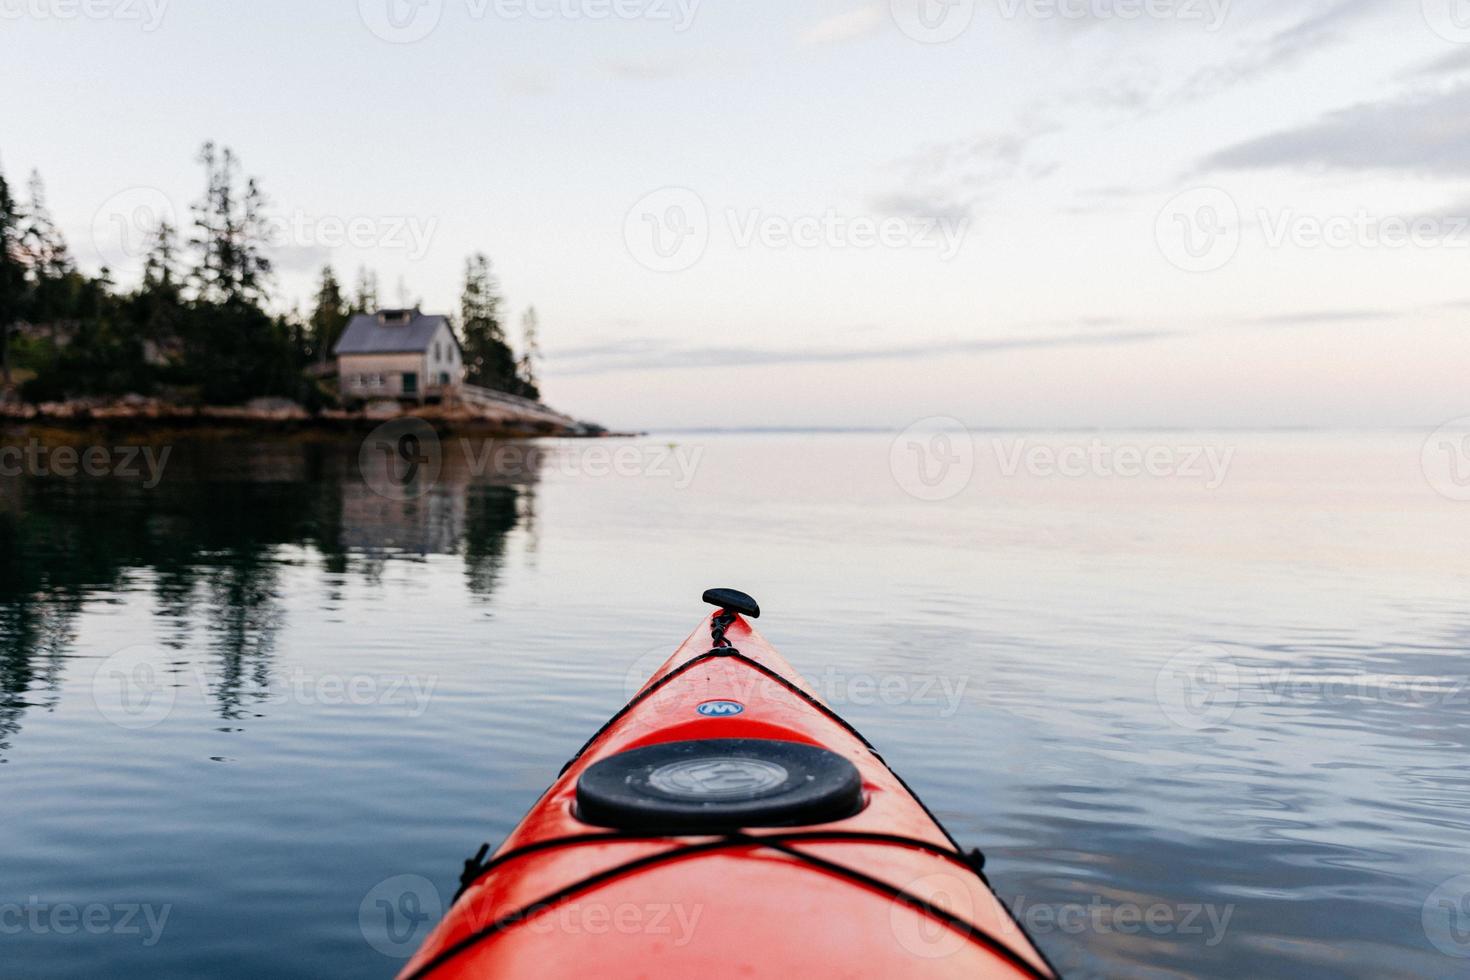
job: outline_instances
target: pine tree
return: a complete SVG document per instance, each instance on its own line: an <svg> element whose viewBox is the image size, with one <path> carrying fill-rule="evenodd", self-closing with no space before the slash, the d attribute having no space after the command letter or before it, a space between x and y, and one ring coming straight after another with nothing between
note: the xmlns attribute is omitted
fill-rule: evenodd
<svg viewBox="0 0 1470 980"><path fill-rule="evenodd" d="M241 302L255 306L264 300L272 264L266 254L265 198L254 178L245 178L243 187L239 187L239 162L230 148L217 149L213 142L204 143L198 159L205 169L207 186L204 198L193 206L194 234L190 242L197 255L193 278L198 297L206 303L221 304Z"/></svg>
<svg viewBox="0 0 1470 980"><path fill-rule="evenodd" d="M325 364L331 350L340 337L348 321L349 311L340 286L331 267L327 266L323 269L321 282L316 297L316 304L309 321L310 344L314 346L319 362Z"/></svg>
<svg viewBox="0 0 1470 980"><path fill-rule="evenodd" d="M180 289L177 254L177 230L166 220L162 220L154 232L153 242L144 260L142 290L146 292L168 297L177 301Z"/></svg>
<svg viewBox="0 0 1470 980"><path fill-rule="evenodd" d="M467 382L508 392L516 389L516 370L514 354L506 343L500 319L501 300L498 282L492 271L490 260L481 252L467 259L459 326L464 353Z"/></svg>
<svg viewBox="0 0 1470 980"><path fill-rule="evenodd" d="M46 205L44 183L38 171L33 171L28 183L29 203L25 210L22 237L22 246L27 262L37 279L58 280L73 272L75 268L65 241Z"/></svg>
<svg viewBox="0 0 1470 980"><path fill-rule="evenodd" d="M533 305L526 310L522 318L522 349L516 372L521 396L538 400L540 396L536 364L542 357L539 342L539 317Z"/></svg>
<svg viewBox="0 0 1470 980"><path fill-rule="evenodd" d="M144 259L142 284L130 302L134 324L142 342L152 348L144 355L155 363L166 362L177 354L182 340L181 333L185 320L183 305L183 284L179 266L177 230L164 219L154 230L152 243Z"/></svg>
<svg viewBox="0 0 1470 980"><path fill-rule="evenodd" d="M368 269L365 265L359 268L353 300L351 305L350 312L357 314L378 312L380 302L377 272Z"/></svg>
<svg viewBox="0 0 1470 980"><path fill-rule="evenodd" d="M47 207L44 183L38 171L33 171L28 183L28 202L22 213L21 238L21 256L27 270L32 292L29 313L34 322L48 324L55 339L57 321L75 318L79 290L82 286L67 246Z"/></svg>
<svg viewBox="0 0 1470 980"><path fill-rule="evenodd" d="M8 387L12 381L9 358L9 340L13 327L22 317L22 307L26 292L25 273L21 243L22 231L19 210L2 173L0 173L0 382Z"/></svg>

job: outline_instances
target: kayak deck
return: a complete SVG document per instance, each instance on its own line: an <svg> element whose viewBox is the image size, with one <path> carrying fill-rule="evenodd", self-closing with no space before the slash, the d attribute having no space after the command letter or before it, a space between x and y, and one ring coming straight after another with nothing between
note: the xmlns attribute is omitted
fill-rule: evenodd
<svg viewBox="0 0 1470 980"><path fill-rule="evenodd" d="M975 858L967 856L859 734L826 707L800 676L744 619L728 614L705 621L625 708L578 753L489 862L467 864L463 894L401 975L411 977L597 976L615 978L691 976L714 978L800 974L854 978L1055 976L1054 972L989 888ZM861 778L861 809L849 815L801 826L751 826L688 835L590 825L578 810L578 781L597 763L650 747L707 740L764 740L818 747L850 761ZM711 650L710 630L730 645Z"/></svg>

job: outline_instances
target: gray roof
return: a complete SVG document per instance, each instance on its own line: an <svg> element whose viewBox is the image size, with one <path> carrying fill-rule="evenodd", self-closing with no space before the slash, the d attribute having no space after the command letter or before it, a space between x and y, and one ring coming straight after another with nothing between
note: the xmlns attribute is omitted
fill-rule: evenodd
<svg viewBox="0 0 1470 980"><path fill-rule="evenodd" d="M353 317L334 348L334 354L420 353L427 350L440 328L448 322L445 316L424 314L415 309L407 311L397 310L384 310L374 314L359 314ZM407 323L383 323L380 318L407 313L411 315Z"/></svg>

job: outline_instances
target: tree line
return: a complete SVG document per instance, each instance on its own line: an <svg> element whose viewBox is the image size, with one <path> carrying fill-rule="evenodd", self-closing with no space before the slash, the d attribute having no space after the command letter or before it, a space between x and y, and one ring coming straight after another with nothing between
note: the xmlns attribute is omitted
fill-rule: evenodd
<svg viewBox="0 0 1470 980"><path fill-rule="evenodd" d="M314 410L336 403L336 391L309 368L326 364L352 316L380 309L377 274L362 266L351 289L345 288L330 265L323 268L310 312L270 313L274 277L267 245L267 199L255 178L243 175L238 157L231 149L206 142L197 157L205 174L205 192L191 207L190 227L182 231L163 219L149 230L139 286L120 289L107 268L92 276L80 271L47 205L43 180L33 172L21 202L0 171L0 385L33 402L92 396L153 395L208 404L237 404L259 397L288 397ZM538 399L539 323L534 307L523 314L521 351L512 350L504 325L504 301L487 255L477 253L467 260L460 309L451 319L462 346L468 382Z"/></svg>

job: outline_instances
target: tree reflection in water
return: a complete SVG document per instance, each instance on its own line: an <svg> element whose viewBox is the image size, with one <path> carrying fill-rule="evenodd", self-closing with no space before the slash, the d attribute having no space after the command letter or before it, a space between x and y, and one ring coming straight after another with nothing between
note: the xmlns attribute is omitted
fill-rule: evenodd
<svg viewBox="0 0 1470 980"><path fill-rule="evenodd" d="M53 706L80 609L95 597L147 588L152 595L162 645L186 659L206 659L209 690L222 718L233 718L268 693L274 639L282 623L281 571L306 556L323 568L329 603L341 598L333 593L347 578L377 579L388 563L442 554L461 557L468 590L482 600L490 600L504 561L507 537L533 512L538 455L527 443L484 457L478 467L449 452L434 482L411 487L401 500L377 493L380 474L361 473L357 440L248 442L201 440L173 444L164 477L155 489L122 477L0 476L0 760L4 759L25 712ZM206 636L193 636L202 621Z"/></svg>

